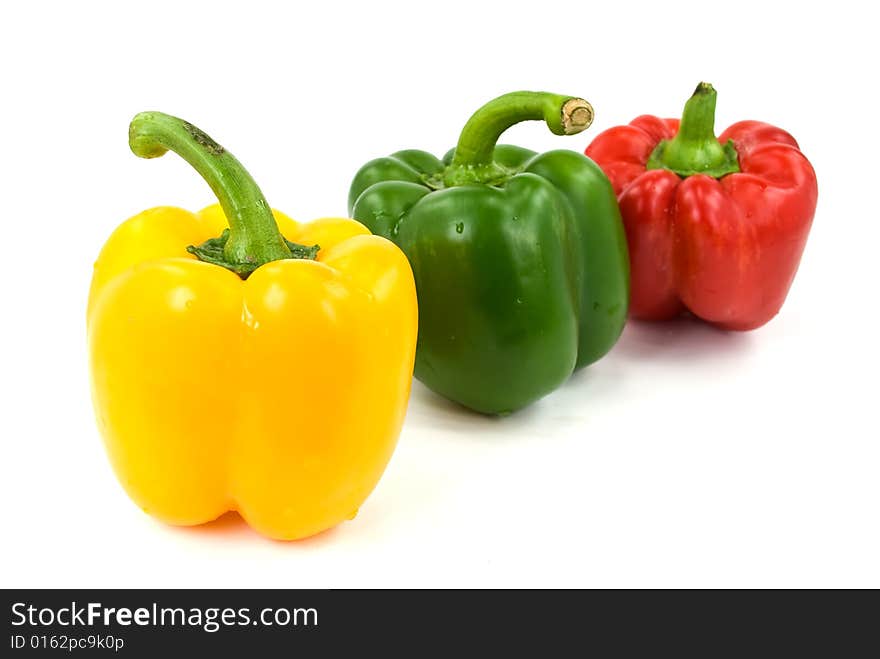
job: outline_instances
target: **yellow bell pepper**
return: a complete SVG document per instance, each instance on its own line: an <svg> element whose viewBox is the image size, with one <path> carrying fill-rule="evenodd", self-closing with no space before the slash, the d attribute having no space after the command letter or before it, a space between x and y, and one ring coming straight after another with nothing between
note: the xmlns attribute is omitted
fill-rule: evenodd
<svg viewBox="0 0 880 659"><path fill-rule="evenodd" d="M233 156L192 124L160 113L141 113L131 122L130 147L140 157L156 157L172 149L195 167L216 193L221 203L195 214L172 207L153 208L127 220L110 236L95 264L87 315L92 393L97 419L112 466L128 494L145 512L173 525L198 525L234 509L258 532L276 539L296 539L316 534L354 516L381 476L395 448L408 400L417 334L416 292L407 259L393 243L374 235L355 220L328 218L302 225L270 209L256 184Z"/></svg>

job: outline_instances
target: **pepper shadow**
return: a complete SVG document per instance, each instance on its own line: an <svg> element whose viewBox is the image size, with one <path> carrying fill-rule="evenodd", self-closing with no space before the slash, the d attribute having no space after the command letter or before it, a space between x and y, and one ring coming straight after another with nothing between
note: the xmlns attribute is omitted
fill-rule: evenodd
<svg viewBox="0 0 880 659"><path fill-rule="evenodd" d="M555 406L552 401L559 394L557 390L521 409L506 415L488 415L477 412L437 394L418 381L414 379L405 427L418 432L439 432L448 437L460 437L469 443L480 442L491 444L510 441L512 438L530 435L531 431L538 432L553 414Z"/></svg>
<svg viewBox="0 0 880 659"><path fill-rule="evenodd" d="M691 315L686 315L666 321L651 322L629 319L624 332L611 354L629 360L659 360L672 362L679 361L726 358L747 354L755 345L755 330L743 332L724 330L709 324Z"/></svg>

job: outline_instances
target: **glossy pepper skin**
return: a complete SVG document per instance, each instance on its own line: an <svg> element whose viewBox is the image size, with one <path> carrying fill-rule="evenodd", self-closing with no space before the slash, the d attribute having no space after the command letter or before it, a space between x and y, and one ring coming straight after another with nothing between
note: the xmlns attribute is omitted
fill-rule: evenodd
<svg viewBox="0 0 880 659"><path fill-rule="evenodd" d="M712 86L702 82L686 107L682 121L642 115L628 125L610 129L597 136L585 152L607 173L618 195L629 244L632 273L631 314L640 319L661 320L672 318L687 310L703 320L727 330L751 330L769 322L782 307L797 270L817 204L817 182L813 168L790 133L765 123L744 120L731 126L716 139L713 126L716 94Z"/></svg>
<svg viewBox="0 0 880 659"><path fill-rule="evenodd" d="M399 244L412 265L419 297L419 331L415 375L432 390L471 409L488 414L505 414L523 407L555 389L576 370L599 359L615 344L625 322L628 296L628 268L625 238L613 189L604 174L592 161L576 152L559 150L540 154L515 146L495 146L499 135L510 125L528 119L543 119L555 134L574 134L584 129L592 122L592 108L581 99L536 92L516 92L493 100L475 113L465 127L456 148L441 160L424 151L408 150L369 162L355 176L349 195L350 214L375 232Z"/></svg>
<svg viewBox="0 0 880 659"><path fill-rule="evenodd" d="M171 148L195 165L216 191L222 203L197 213L161 206L136 215L118 227L102 249L95 266L87 317L92 390L97 419L112 466L127 493L145 512L173 525L197 525L235 509L257 532L276 539L301 539L352 518L378 481L394 449L407 406L417 331L417 306L410 267L400 250L351 219L325 218L302 226L280 213L271 214L258 188L231 155L191 125L158 112L136 116L131 129L131 147L139 156L154 157ZM228 224L230 228L219 250L216 237ZM282 235L301 244L283 243Z"/></svg>

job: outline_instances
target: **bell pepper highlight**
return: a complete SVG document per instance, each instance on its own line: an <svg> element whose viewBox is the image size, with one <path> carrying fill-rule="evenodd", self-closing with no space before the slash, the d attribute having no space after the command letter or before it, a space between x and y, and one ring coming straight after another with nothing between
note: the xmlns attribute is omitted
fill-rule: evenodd
<svg viewBox="0 0 880 659"><path fill-rule="evenodd" d="M506 414L525 406L554 390L576 370L598 360L614 345L625 323L628 294L628 265L625 238L614 192L606 176L591 160L576 152L560 150L539 154L517 146L496 145L501 134L512 125L527 120L543 120L555 135L573 135L589 127L594 109L583 99L541 92L514 92L491 101L474 113L461 132L457 146L441 160L422 150L407 150L369 162L356 174L349 192L349 214L400 246L412 264L419 297L419 330L415 376L434 391L476 411L489 414Z"/></svg>
<svg viewBox="0 0 880 659"><path fill-rule="evenodd" d="M414 283L408 262L399 249L352 219L326 218L302 225L271 209L255 182L233 156L194 125L163 113L139 113L131 124L129 142L135 155L152 159L170 150L179 154L203 176L221 203L197 213L163 206L142 212L120 225L105 244L95 264L87 316L91 384L97 420L114 471L129 496L146 512L170 524L197 526L234 509L258 532L275 539L296 539L313 535L353 517L378 481L394 449L408 402L417 330L417 311Z"/></svg>
<svg viewBox="0 0 880 659"><path fill-rule="evenodd" d="M681 120L642 115L626 126L613 127L596 137L585 153L599 164L611 180L619 200L630 251L632 282L630 312L634 317L649 320L666 320L686 311L725 330L750 330L764 325L780 311L795 276L816 209L818 191L815 172L791 134L763 122L743 121L734 124L716 138L713 130L717 91L709 83L701 83L685 106Z"/></svg>

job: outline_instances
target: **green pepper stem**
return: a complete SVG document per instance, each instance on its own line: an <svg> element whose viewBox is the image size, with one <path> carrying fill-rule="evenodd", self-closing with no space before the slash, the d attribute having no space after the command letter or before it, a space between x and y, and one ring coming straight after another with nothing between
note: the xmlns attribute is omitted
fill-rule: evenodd
<svg viewBox="0 0 880 659"><path fill-rule="evenodd" d="M544 120L553 133L559 135L570 135L578 133L587 128L592 123L594 115L592 106L586 101L579 98L542 92L519 91L506 94L487 103L474 113L463 128L454 155L451 168L478 170L492 165L494 149L501 134L516 123L528 120Z"/></svg>
<svg viewBox="0 0 880 659"><path fill-rule="evenodd" d="M270 207L255 181L235 157L197 127L181 119L159 112L144 112L135 116L129 127L129 145L134 154L143 158L153 158L161 156L169 150L175 152L194 168L208 184L218 199L229 224L228 238L223 245L222 254L227 266L248 273L263 264L276 260L292 258L292 253L278 228Z"/></svg>
<svg viewBox="0 0 880 659"><path fill-rule="evenodd" d="M666 169L684 177L696 174L704 174L717 178L739 171L738 157L732 141L722 145L717 139L714 132L714 123L717 94L710 83L701 82L685 105L678 132L673 139L661 141L651 154L647 163L647 169Z"/></svg>

